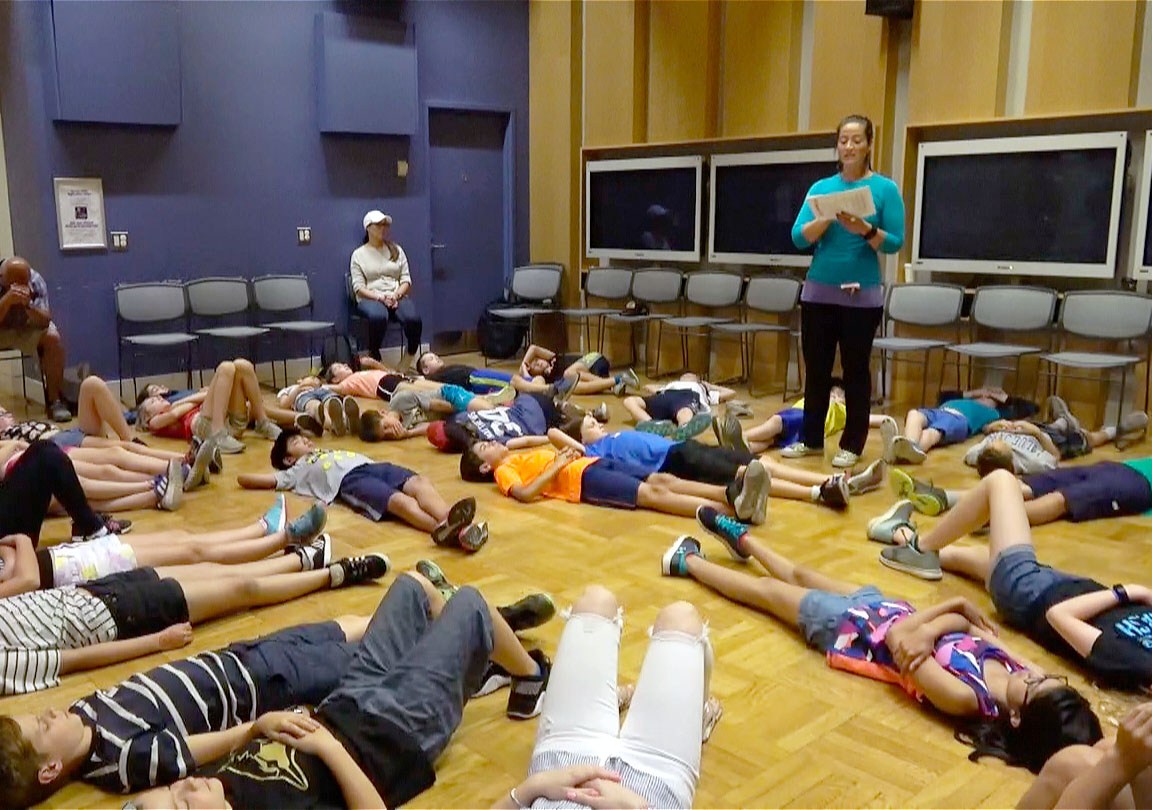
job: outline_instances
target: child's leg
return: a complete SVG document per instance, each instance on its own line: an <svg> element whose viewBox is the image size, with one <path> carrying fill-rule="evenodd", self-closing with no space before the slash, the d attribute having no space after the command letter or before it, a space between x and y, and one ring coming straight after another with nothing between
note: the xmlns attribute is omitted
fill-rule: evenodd
<svg viewBox="0 0 1152 810"><path fill-rule="evenodd" d="M762 453L773 446L776 438L783 430L783 420L777 413L761 424L744 431L744 437L751 451L756 454Z"/></svg>
<svg viewBox="0 0 1152 810"><path fill-rule="evenodd" d="M954 507L943 515L930 532L917 540L921 551L938 550L990 522L989 557L996 560L1002 550L1015 545L1031 545L1032 541L1029 520L1019 482L1011 473L1005 470L996 470L989 474Z"/></svg>
<svg viewBox="0 0 1152 810"><path fill-rule="evenodd" d="M156 508L157 498L155 492L151 489L145 492L113 498L101 499L92 498L88 501L92 509L102 512L112 513L135 510Z"/></svg>
<svg viewBox="0 0 1152 810"><path fill-rule="evenodd" d="M387 512L414 527L426 532L431 532L441 522L424 510L417 499L401 491L397 491L387 500Z"/></svg>
<svg viewBox="0 0 1152 810"><path fill-rule="evenodd" d="M666 473L655 473L648 477L647 482L667 489L678 494L689 495L713 501L726 502L726 490L724 486L683 479Z"/></svg>
<svg viewBox="0 0 1152 810"><path fill-rule="evenodd" d="M239 576L264 577L298 573L302 570L300 557L294 553L261 560L250 561L236 564L227 564L215 562L204 562L184 564L170 564L156 569L159 576L177 578L183 586L193 582L225 580Z"/></svg>
<svg viewBox="0 0 1152 810"><path fill-rule="evenodd" d="M112 481L89 478L78 473L85 495L91 500L106 500L144 493L151 493L154 489L152 479L137 481Z"/></svg>
<svg viewBox="0 0 1152 810"><path fill-rule="evenodd" d="M247 405L247 410L252 420L259 422L268 419L268 414L262 398L257 377L252 363L244 358L238 358L233 361L235 369L235 380L234 387L238 388ZM236 413L244 413L244 407L236 408Z"/></svg>
<svg viewBox="0 0 1152 810"><path fill-rule="evenodd" d="M799 603L808 590L770 577L762 577L718 565L698 555L690 555L685 562L690 576L728 598L774 616L793 627L797 626Z"/></svg>
<svg viewBox="0 0 1152 810"><path fill-rule="evenodd" d="M686 407L678 410L675 416L675 421L677 425L683 425L689 422L696 413L690 408Z"/></svg>
<svg viewBox="0 0 1152 810"><path fill-rule="evenodd" d="M937 445L944 436L939 430L927 428L928 422L927 418L920 410L910 410L906 417L904 435L923 450L926 451Z"/></svg>
<svg viewBox="0 0 1152 810"><path fill-rule="evenodd" d="M675 492L665 487L654 485L645 482L640 484L637 494L637 506L659 512L687 517L694 517L699 506L711 506L724 515L734 516L734 512L725 500L718 501Z"/></svg>
<svg viewBox="0 0 1152 810"><path fill-rule="evenodd" d="M122 445L113 445L102 447L81 447L72 449L69 454L74 463L81 462L110 465L120 470L144 474L150 477L166 473L168 468L168 459L162 459L143 454L133 453Z"/></svg>
<svg viewBox="0 0 1152 810"><path fill-rule="evenodd" d="M223 361L218 365L208 386L205 398L201 406L201 412L209 418L214 434L227 429L226 419L232 397L235 377L235 365L230 361Z"/></svg>
<svg viewBox="0 0 1152 810"><path fill-rule="evenodd" d="M986 547L950 545L940 550L940 562L942 569L952 572L983 583L987 582L990 571L990 562L989 553Z"/></svg>
<svg viewBox="0 0 1152 810"><path fill-rule="evenodd" d="M259 577L241 576L216 577L208 580L195 580L185 583L180 572L172 577L181 583L188 605L189 619L194 624L247 609L286 602L327 587L330 583L330 573L327 567L319 570Z"/></svg>
<svg viewBox="0 0 1152 810"><path fill-rule="evenodd" d="M629 396L624 398L622 405L632 418L638 423L650 421L652 417L648 413L645 408L644 399L638 396Z"/></svg>
<svg viewBox="0 0 1152 810"><path fill-rule="evenodd" d="M290 427L294 426L297 412L293 410L274 406L262 405L266 418L272 422L282 427Z"/></svg>
<svg viewBox="0 0 1152 810"><path fill-rule="evenodd" d="M287 532L280 532L264 535L262 524L234 530L197 535L179 531L137 536L133 535L128 543L135 551L138 565L142 567L154 567L168 565L187 565L199 563L216 563L224 565L232 565L257 561L283 549L288 540Z"/></svg>
<svg viewBox="0 0 1152 810"><path fill-rule="evenodd" d="M760 458L761 462L769 471L773 484L773 495L776 495L775 486L777 481L790 482L805 486L809 491L812 486L817 486L826 482L829 476L776 461L769 458Z"/></svg>
<svg viewBox="0 0 1152 810"><path fill-rule="evenodd" d="M87 434L94 436L102 436L106 427L122 440L130 441L132 437L131 430L124 417L121 403L112 393L105 382L100 377L90 376L81 382L78 398L78 420L80 428Z"/></svg>
<svg viewBox="0 0 1152 810"><path fill-rule="evenodd" d="M869 428L879 428L883 423L886 417L884 414L870 414L869 419Z"/></svg>
<svg viewBox="0 0 1152 810"><path fill-rule="evenodd" d="M581 373L579 382L575 386L573 393L581 395L592 395L611 390L615 384L615 380L611 378L604 378L593 375L589 372Z"/></svg>
<svg viewBox="0 0 1152 810"><path fill-rule="evenodd" d="M105 448L116 447L126 453L150 459L158 459L164 462L164 469L166 469L168 461L173 459L180 460L185 459L185 454L156 448L133 442L125 442L118 439L112 439L96 436L86 436L80 446L85 449L94 448Z"/></svg>
<svg viewBox="0 0 1152 810"><path fill-rule="evenodd" d="M1096 448L1109 443L1115 438L1115 433L1105 429L1103 430L1091 431L1085 433L1088 445L1092 448Z"/></svg>
<svg viewBox="0 0 1152 810"><path fill-rule="evenodd" d="M447 519L449 510L448 505L429 479L421 475L416 475L407 480L402 489L405 494L415 499L421 510L429 515L439 523Z"/></svg>
<svg viewBox="0 0 1152 810"><path fill-rule="evenodd" d="M110 463L96 463L78 458L72 458L73 465L85 486L85 491L88 492L88 482L115 483L150 483L154 476L145 473L123 470ZM102 453L105 451L92 451L96 453Z"/></svg>

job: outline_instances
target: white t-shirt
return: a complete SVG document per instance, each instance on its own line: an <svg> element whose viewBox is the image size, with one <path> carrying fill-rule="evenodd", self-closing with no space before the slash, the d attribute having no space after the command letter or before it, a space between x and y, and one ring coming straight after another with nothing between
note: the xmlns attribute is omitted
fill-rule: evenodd
<svg viewBox="0 0 1152 810"><path fill-rule="evenodd" d="M699 382L691 381L674 381L665 385L662 390L667 391L673 391L677 390L688 391L696 395L702 406L700 413L709 413L712 406L719 405L720 397L719 392Z"/></svg>
<svg viewBox="0 0 1152 810"><path fill-rule="evenodd" d="M994 432L969 449L964 458L965 463L971 466L976 466L979 455L990 442L998 440L1005 442L1012 451L1015 474L1022 475L1034 474L1056 469L1057 459L1045 450L1037 438L1029 434L1010 432Z"/></svg>
<svg viewBox="0 0 1152 810"><path fill-rule="evenodd" d="M402 248L397 245L398 256L394 262L391 258L387 244L380 250L365 242L351 254L350 271L354 292L366 288L373 292L381 294L395 293L401 284L406 282L411 284L411 280L407 258Z"/></svg>

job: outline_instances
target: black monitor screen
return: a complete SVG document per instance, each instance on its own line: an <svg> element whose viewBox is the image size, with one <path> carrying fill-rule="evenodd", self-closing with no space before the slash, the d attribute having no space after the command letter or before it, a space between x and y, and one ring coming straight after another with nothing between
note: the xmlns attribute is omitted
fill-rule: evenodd
<svg viewBox="0 0 1152 810"><path fill-rule="evenodd" d="M713 253L722 253L784 255L797 255L811 252L796 248L791 239L791 228L803 205L808 190L816 181L832 174L836 169L830 161L734 165L719 165L715 166Z"/></svg>
<svg viewBox="0 0 1152 810"><path fill-rule="evenodd" d="M588 181L589 207L589 247L595 250L696 251L697 168L679 168L604 170L590 172Z"/></svg>
<svg viewBox="0 0 1152 810"><path fill-rule="evenodd" d="M1115 148L1089 148L1068 150L925 157L923 167L919 259L985 260L1101 264L1107 262L1116 154Z"/></svg>

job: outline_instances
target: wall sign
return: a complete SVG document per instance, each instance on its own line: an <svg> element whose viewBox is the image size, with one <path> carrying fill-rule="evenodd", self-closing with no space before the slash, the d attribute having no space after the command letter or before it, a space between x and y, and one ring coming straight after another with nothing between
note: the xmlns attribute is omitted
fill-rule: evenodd
<svg viewBox="0 0 1152 810"><path fill-rule="evenodd" d="M58 223L59 246L61 250L106 249L107 243L102 182L101 178L54 178L54 184Z"/></svg>

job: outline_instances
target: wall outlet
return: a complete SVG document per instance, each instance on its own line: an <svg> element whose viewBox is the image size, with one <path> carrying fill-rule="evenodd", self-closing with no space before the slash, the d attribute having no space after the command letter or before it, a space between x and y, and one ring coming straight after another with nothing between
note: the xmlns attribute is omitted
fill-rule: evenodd
<svg viewBox="0 0 1152 810"><path fill-rule="evenodd" d="M311 241L311 230L310 226L298 226L297 230L298 242L298 246L303 246L310 245Z"/></svg>
<svg viewBox="0 0 1152 810"><path fill-rule="evenodd" d="M122 251L127 250L128 244L128 233L124 231L113 231L111 233L113 250Z"/></svg>

